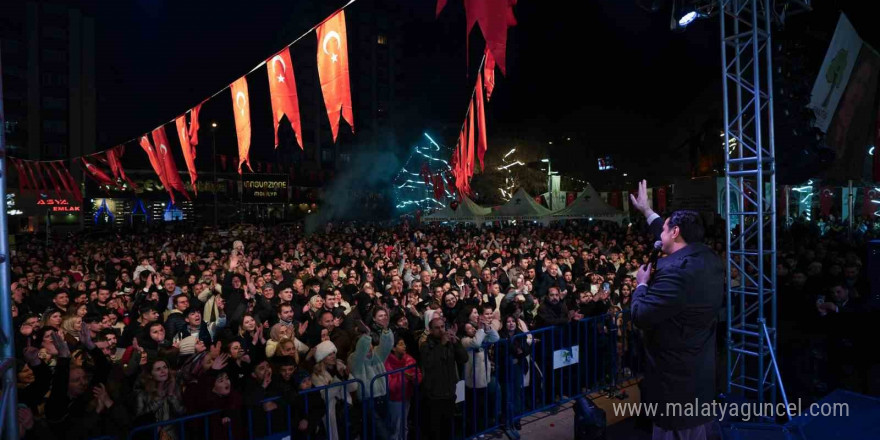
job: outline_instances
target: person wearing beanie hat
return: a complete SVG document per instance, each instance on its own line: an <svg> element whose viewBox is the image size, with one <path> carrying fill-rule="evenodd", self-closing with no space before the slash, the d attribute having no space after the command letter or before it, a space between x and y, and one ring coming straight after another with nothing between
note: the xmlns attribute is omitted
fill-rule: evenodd
<svg viewBox="0 0 880 440"><path fill-rule="evenodd" d="M316 364L312 373L312 382L315 387L321 387L346 381L352 379L345 364L336 357L337 349L331 341L325 341L316 346L315 351ZM327 435L328 440L338 440L339 435L336 417L336 409L337 403L351 403L350 394L359 390L351 383L348 387L329 387L326 392L319 393L329 408L325 423L329 428Z"/></svg>
<svg viewBox="0 0 880 440"><path fill-rule="evenodd" d="M315 358L316 362L321 363L327 358L333 354L333 361L330 363L335 362L335 354L337 353L337 349L335 345L330 341L325 341L318 344L315 348Z"/></svg>

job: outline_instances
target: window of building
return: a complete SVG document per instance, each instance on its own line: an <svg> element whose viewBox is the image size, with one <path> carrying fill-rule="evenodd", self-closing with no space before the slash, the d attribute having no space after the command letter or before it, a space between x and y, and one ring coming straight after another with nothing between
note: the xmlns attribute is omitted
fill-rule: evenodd
<svg viewBox="0 0 880 440"><path fill-rule="evenodd" d="M350 163L351 159L351 154L349 153L340 153L339 158L341 162L346 163Z"/></svg>
<svg viewBox="0 0 880 440"><path fill-rule="evenodd" d="M332 162L333 160L333 152L331 149L327 148L328 149L323 149L321 152L321 157L323 162Z"/></svg>
<svg viewBox="0 0 880 440"><path fill-rule="evenodd" d="M43 120L43 126L46 132L48 133L67 134L67 125L66 121L60 120Z"/></svg>
<svg viewBox="0 0 880 440"><path fill-rule="evenodd" d="M377 41L379 45L387 45L387 36L379 34L378 37Z"/></svg>

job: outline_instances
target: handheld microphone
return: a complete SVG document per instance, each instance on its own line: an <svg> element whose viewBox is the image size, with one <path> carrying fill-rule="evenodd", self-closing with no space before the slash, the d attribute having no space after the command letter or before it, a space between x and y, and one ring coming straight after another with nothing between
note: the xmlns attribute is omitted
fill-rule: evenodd
<svg viewBox="0 0 880 440"><path fill-rule="evenodd" d="M650 264L652 268L656 268L656 264L658 260L662 247L662 241L658 240L659 241L655 241L653 250L649 257L649 261L648 264Z"/></svg>

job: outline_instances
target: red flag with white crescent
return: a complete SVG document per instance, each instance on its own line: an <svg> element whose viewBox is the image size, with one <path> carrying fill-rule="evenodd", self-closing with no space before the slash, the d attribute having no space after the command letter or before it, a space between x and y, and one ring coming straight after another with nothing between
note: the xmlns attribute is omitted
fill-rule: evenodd
<svg viewBox="0 0 880 440"><path fill-rule="evenodd" d="M149 138L148 134L144 134L139 140L139 144L147 155L150 163L156 173L159 180L162 185L167 188L167 185L165 177L164 168Z"/></svg>
<svg viewBox="0 0 880 440"><path fill-rule="evenodd" d="M175 120L180 143L187 168L190 177L192 190L197 196L197 188L196 184L197 178L197 171L195 165L196 151L195 146L190 143L190 139L186 124L186 120L185 115L181 115Z"/></svg>
<svg viewBox="0 0 880 440"><path fill-rule="evenodd" d="M88 161L85 157L80 157L81 161L84 167L85 173L87 175L100 185L115 186L115 183L112 178L111 178L94 164Z"/></svg>
<svg viewBox="0 0 880 440"><path fill-rule="evenodd" d="M285 48L266 61L269 80L270 92L275 138L275 148L278 148L278 126L282 116L286 115L296 136L298 145L303 149L300 114L294 73L289 48Z"/></svg>
<svg viewBox="0 0 880 440"><path fill-rule="evenodd" d="M199 114L202 103L200 103L190 110L190 124L188 130L189 142L193 148L199 143L198 137L199 123Z"/></svg>
<svg viewBox="0 0 880 440"><path fill-rule="evenodd" d="M318 42L317 59L319 76L326 109L329 119L334 142L337 138L341 118L345 118L354 133L354 125L349 76L349 68L345 19L344 11L339 11L316 28Z"/></svg>
<svg viewBox="0 0 880 440"><path fill-rule="evenodd" d="M237 136L238 140L239 161L237 167L240 175L242 165L246 163L248 167L253 171L249 158L249 152L251 140L251 124L250 117L248 87L244 76L232 83L231 88Z"/></svg>
<svg viewBox="0 0 880 440"><path fill-rule="evenodd" d="M488 148L487 141L485 111L482 82L482 75L478 73L478 78L476 84L476 94L475 98L476 102L477 120L478 135L477 140L477 155L482 172L484 169L484 157Z"/></svg>
<svg viewBox="0 0 880 440"><path fill-rule="evenodd" d="M166 189L171 197L172 203L176 203L173 194L172 189L178 191L188 199L190 198L184 187L171 151L169 147L169 142L163 125L153 130L152 135L156 148L156 153L163 168L166 182Z"/></svg>

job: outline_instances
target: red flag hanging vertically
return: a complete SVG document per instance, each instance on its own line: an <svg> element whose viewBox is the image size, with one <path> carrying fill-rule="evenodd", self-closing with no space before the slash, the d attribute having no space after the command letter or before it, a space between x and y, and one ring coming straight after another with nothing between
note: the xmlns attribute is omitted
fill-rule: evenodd
<svg viewBox="0 0 880 440"><path fill-rule="evenodd" d="M875 124L875 131L874 142L875 150L872 157L872 167L873 181L880 182L880 151L877 151L877 147L880 147L880 109L877 113L877 118Z"/></svg>
<svg viewBox="0 0 880 440"><path fill-rule="evenodd" d="M285 48L266 61L269 80L270 92L275 138L275 148L278 148L278 126L282 116L286 115L295 133L298 145L303 149L300 114L294 72L290 55L289 48Z"/></svg>
<svg viewBox="0 0 880 440"><path fill-rule="evenodd" d="M197 195L197 188L196 184L197 178L197 171L195 165L196 151L194 146L190 143L190 139L186 124L186 120L185 115L181 115L175 120L178 134L183 154L191 182L192 189L195 195Z"/></svg>
<svg viewBox="0 0 880 440"><path fill-rule="evenodd" d="M266 168L268 173L272 173L273 168L273 164L268 162Z"/></svg>
<svg viewBox="0 0 880 440"><path fill-rule="evenodd" d="M475 23L479 23L483 35L486 42L486 48L493 54L499 68L506 76L506 44L508 28L517 24L513 11L516 0L465 0L464 2L467 19L467 31L469 35Z"/></svg>
<svg viewBox="0 0 880 440"><path fill-rule="evenodd" d="M476 98L477 126L478 130L477 145L477 155L482 172L484 169L484 157L488 147L487 142L485 111L482 82L482 75L478 73L478 77L476 85Z"/></svg>
<svg viewBox="0 0 880 440"><path fill-rule="evenodd" d="M231 87L238 144L239 160L237 167L240 175L242 165L246 163L253 172L249 158L249 152L251 140L251 127L249 107L249 99L247 83L244 76L233 82Z"/></svg>
<svg viewBox="0 0 880 440"><path fill-rule="evenodd" d="M459 190L459 193L466 192L467 174L467 160L466 141L465 128L463 127L459 137L458 146L459 153L458 162L458 174L456 177L456 183Z"/></svg>
<svg viewBox="0 0 880 440"><path fill-rule="evenodd" d="M871 187L866 187L863 193L862 216L871 219L876 211L880 210L880 203L873 203L876 201L880 202L880 192Z"/></svg>
<svg viewBox="0 0 880 440"><path fill-rule="evenodd" d="M139 140L139 144L148 156L151 165L156 173L161 184L165 187L167 187L163 166L152 144L148 135L144 134Z"/></svg>
<svg viewBox="0 0 880 440"><path fill-rule="evenodd" d="M190 110L190 123L188 131L189 138L189 142L192 146L195 152L194 148L199 142L198 138L199 122L199 114L202 103L201 103L196 106Z"/></svg>
<svg viewBox="0 0 880 440"><path fill-rule="evenodd" d="M438 16L445 7L447 2L447 0L437 0L436 9L436 16Z"/></svg>
<svg viewBox="0 0 880 440"><path fill-rule="evenodd" d="M656 189L657 202L658 212L662 213L666 211L667 197L667 191L665 186L661 186Z"/></svg>
<svg viewBox="0 0 880 440"><path fill-rule="evenodd" d="M474 108L474 104L472 99L468 111L468 139L467 146L468 156L467 160L468 174L468 182L474 173L475 163L475 144L474 142L475 138L474 131L475 125Z"/></svg>
<svg viewBox="0 0 880 440"><path fill-rule="evenodd" d="M23 193L27 190L31 189L32 185L26 172L20 160L15 158L10 158L10 161L13 165L17 172L19 179L19 188Z"/></svg>
<svg viewBox="0 0 880 440"><path fill-rule="evenodd" d="M225 171L226 171L227 167L227 156L225 155L219 155L219 157L222 169Z"/></svg>
<svg viewBox="0 0 880 440"><path fill-rule="evenodd" d="M820 187L820 212L823 217L826 217L830 215L833 203L834 195L831 188L827 187Z"/></svg>
<svg viewBox="0 0 880 440"><path fill-rule="evenodd" d="M72 191L69 185L69 181L64 177L58 166L61 162L49 162L49 167L54 174L54 176L59 183L61 187L65 193L72 194Z"/></svg>
<svg viewBox="0 0 880 440"><path fill-rule="evenodd" d="M337 138L340 118L345 118L354 133L354 125L349 76L349 69L346 32L344 11L339 11L317 27L318 49L317 54L318 70L323 96L329 119L334 142Z"/></svg>
<svg viewBox="0 0 880 440"><path fill-rule="evenodd" d="M425 185L428 185L431 181L431 176L429 164L427 162L423 162L419 173L422 178Z"/></svg>
<svg viewBox="0 0 880 440"><path fill-rule="evenodd" d="M84 167L85 173L87 175L100 185L115 186L115 183L112 178L111 178L94 164L88 161L85 157L81 157L80 159Z"/></svg>
<svg viewBox="0 0 880 440"><path fill-rule="evenodd" d="M56 176L57 173L52 165L52 162L47 162L42 166L45 172L52 184L54 190L57 197L61 198L62 191L60 182Z"/></svg>
<svg viewBox="0 0 880 440"><path fill-rule="evenodd" d="M483 72L484 77L483 79L486 92L486 100L489 101L495 86L495 60L491 51L487 48L485 51L485 60Z"/></svg>
<svg viewBox="0 0 880 440"><path fill-rule="evenodd" d="M450 170L447 176L447 186L451 189L453 188L458 189L459 181L459 161L459 149L457 145L453 152L453 154L450 160Z"/></svg>
<svg viewBox="0 0 880 440"><path fill-rule="evenodd" d="M182 194L188 199L190 198L186 191L173 158L172 152L168 146L169 142L163 125L153 130L152 135L156 148L156 153L160 163L162 165L166 182L166 189L171 197L172 203L176 203L172 190L176 190Z"/></svg>
<svg viewBox="0 0 880 440"><path fill-rule="evenodd" d="M61 171L62 178L68 182L68 186L74 198L80 203L82 203L83 197L79 185L75 180L64 163L59 161L58 167Z"/></svg>
<svg viewBox="0 0 880 440"><path fill-rule="evenodd" d="M105 156L112 173L116 179L121 179L127 183L131 189L137 190L138 188L136 184L132 180L128 178L121 163L121 157L123 156L125 149L125 145L118 145L108 150L107 149Z"/></svg>
<svg viewBox="0 0 880 440"><path fill-rule="evenodd" d="M43 174L42 169L41 162L37 161L31 162L33 171L35 176L38 183L37 187L41 193L48 190L48 181Z"/></svg>

